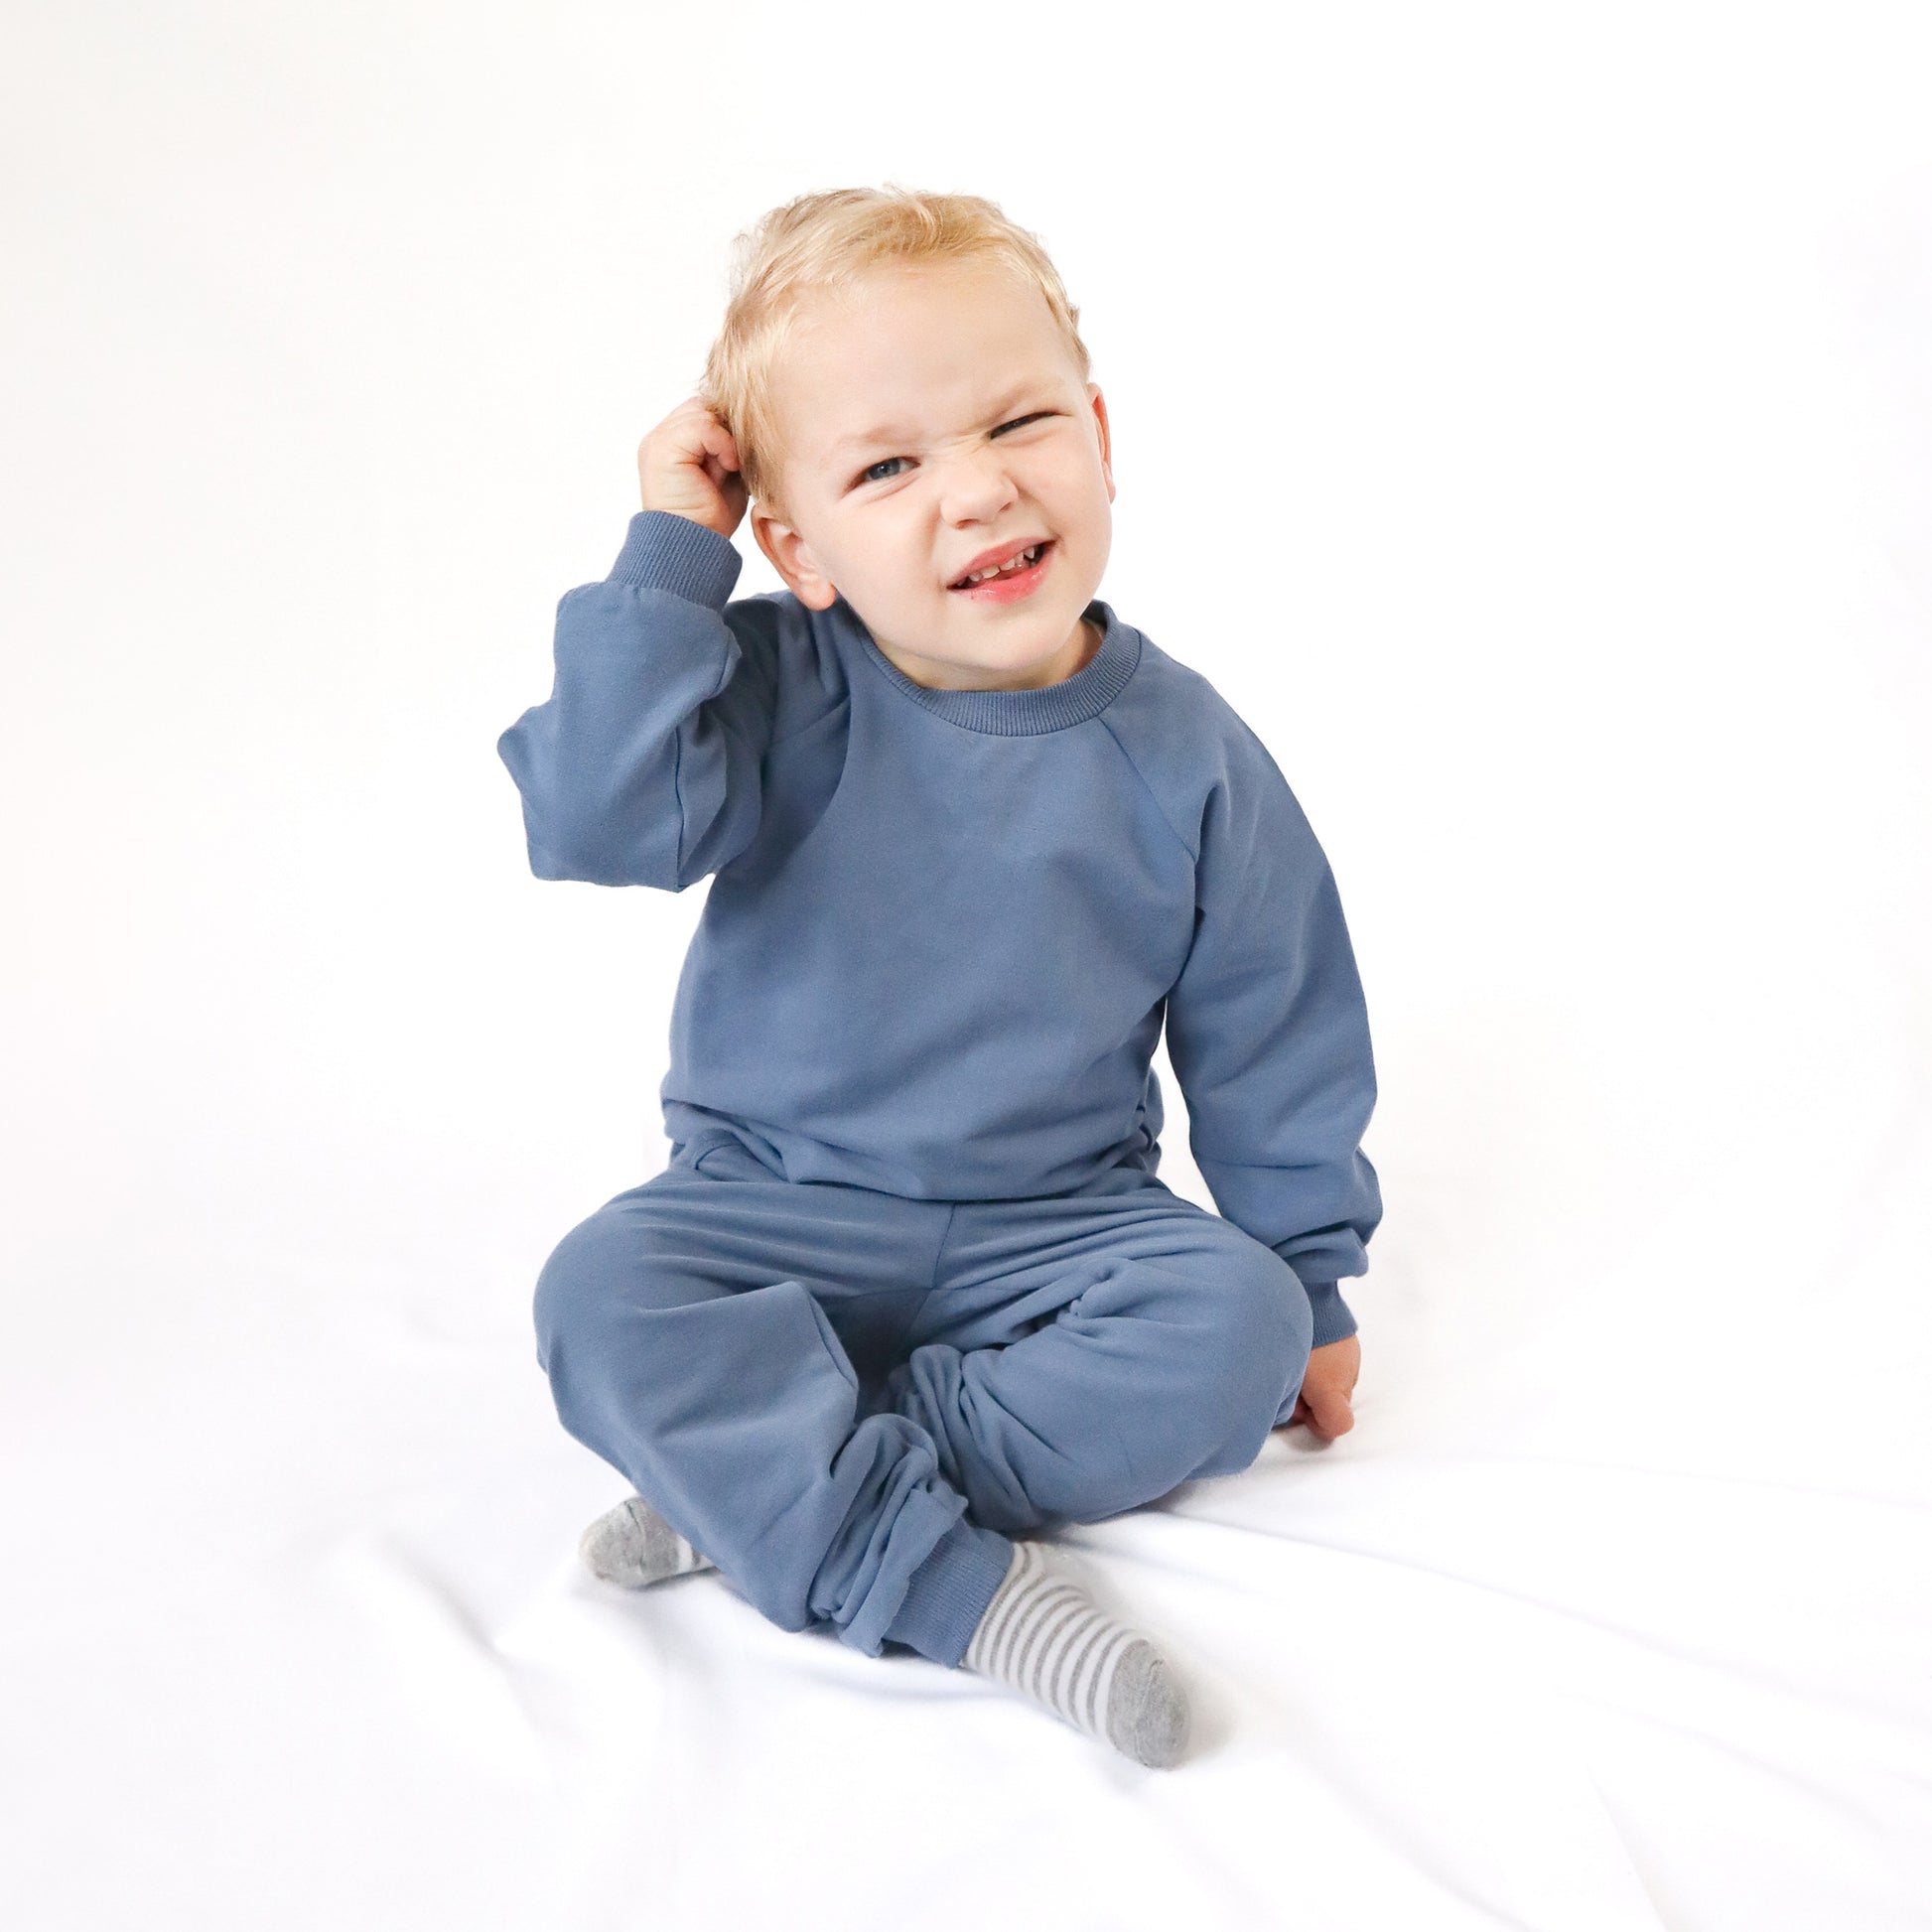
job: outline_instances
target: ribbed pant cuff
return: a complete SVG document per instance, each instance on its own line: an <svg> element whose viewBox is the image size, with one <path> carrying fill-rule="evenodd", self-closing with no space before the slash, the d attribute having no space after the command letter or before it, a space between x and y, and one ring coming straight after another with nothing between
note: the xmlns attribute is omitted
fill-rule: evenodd
<svg viewBox="0 0 1932 1932"><path fill-rule="evenodd" d="M886 1639L906 1645L933 1661L952 1669L959 1664L984 1613L1007 1574L1015 1547L1010 1539L960 1517L953 1523L914 1573L900 1605L885 1633Z"/></svg>

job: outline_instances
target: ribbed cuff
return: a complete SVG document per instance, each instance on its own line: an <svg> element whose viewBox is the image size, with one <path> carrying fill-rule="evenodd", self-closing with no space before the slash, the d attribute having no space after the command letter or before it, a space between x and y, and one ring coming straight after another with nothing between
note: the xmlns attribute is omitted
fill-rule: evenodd
<svg viewBox="0 0 1932 1932"><path fill-rule="evenodd" d="M964 1514L952 1524L913 1575L899 1608L884 1634L888 1640L904 1644L949 1669L958 1666L978 1625L1010 1567L1015 1545L1008 1538L971 1522Z"/></svg>
<svg viewBox="0 0 1932 1932"><path fill-rule="evenodd" d="M670 512L640 510L630 518L623 545L606 581L641 588L661 590L722 611L742 571L744 559L730 539L693 520Z"/></svg>
<svg viewBox="0 0 1932 1932"><path fill-rule="evenodd" d="M1336 1282L1303 1284L1310 1300L1313 1315L1312 1347L1319 1347L1358 1332L1356 1319L1341 1296Z"/></svg>

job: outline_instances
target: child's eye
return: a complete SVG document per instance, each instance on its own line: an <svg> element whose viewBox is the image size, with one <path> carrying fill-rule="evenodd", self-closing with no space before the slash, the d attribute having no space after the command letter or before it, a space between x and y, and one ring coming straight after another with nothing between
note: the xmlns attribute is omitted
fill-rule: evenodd
<svg viewBox="0 0 1932 1932"><path fill-rule="evenodd" d="M861 473L854 482L861 484L877 480L893 480L876 478L874 474L892 464L900 463L905 459L896 457L882 460ZM1040 411L1002 425L993 433L997 435L1006 429L1021 426L1056 413L1051 411Z"/></svg>

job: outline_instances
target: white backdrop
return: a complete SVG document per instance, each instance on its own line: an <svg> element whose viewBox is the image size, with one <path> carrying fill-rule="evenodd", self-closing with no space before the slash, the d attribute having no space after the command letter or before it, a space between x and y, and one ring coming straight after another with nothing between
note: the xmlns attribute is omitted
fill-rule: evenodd
<svg viewBox="0 0 1932 1932"><path fill-rule="evenodd" d="M5 692L5 1450L15 1583L5 1594L0 1881L36 1927L743 1924L976 1924L1030 1896L1042 1924L1790 1928L1932 1926L1932 1870L1912 1835L1932 1795L1932 27L1914 6L1030 8L1014 19L881 5L7 4L0 81ZM885 181L988 195L1044 241L1069 285L1110 410L1119 500L1103 599L1222 691L1273 749L1335 865L1371 1007L1382 1098L1368 1141L1388 1209L1352 1303L1365 1348L1356 1431L1329 1449L1278 1434L1255 1469L1069 1540L1070 1556L1188 1661L1203 1713L1194 1762L1145 1777L983 1685L773 1630L712 1578L623 1598L577 1574L575 1530L624 1486L559 1430L531 1352L530 1288L563 1231L666 1158L656 1100L677 967L703 898L534 882L495 735L546 692L556 599L606 571L636 503L636 441L697 383L737 229L806 189ZM1166 1056L1165 1179L1205 1204ZM741 597L778 586L746 530Z"/></svg>

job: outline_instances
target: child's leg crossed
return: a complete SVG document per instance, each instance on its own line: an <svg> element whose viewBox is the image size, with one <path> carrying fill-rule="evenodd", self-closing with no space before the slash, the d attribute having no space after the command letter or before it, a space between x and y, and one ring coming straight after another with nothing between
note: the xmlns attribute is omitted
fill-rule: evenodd
<svg viewBox="0 0 1932 1932"><path fill-rule="evenodd" d="M1252 1464L1307 1372L1313 1317L1300 1281L1280 1257L1229 1222L1180 1199L1151 1177L1137 1183L1110 1178L1106 1192L959 1205L933 1287L908 1336L907 1356L886 1379L892 1405L934 1440L942 1474L967 1497L974 1520L1014 1536L1074 1522L1097 1522L1165 1495L1181 1482L1237 1472Z"/></svg>
<svg viewBox="0 0 1932 1932"><path fill-rule="evenodd" d="M780 1180L715 1179L678 1166L615 1199L569 1233L542 1270L536 1296L538 1353L565 1429L623 1474L658 1514L771 1620L790 1631L829 1621L844 1642L876 1656L917 1571L926 1570L924 1643L954 1663L1012 1561L1008 1539L965 1521L965 1500L939 1472L932 1443L919 1426L891 1411L859 1418L860 1379L819 1296L847 1300L923 1289L950 1208L861 1190L793 1185Z"/></svg>

